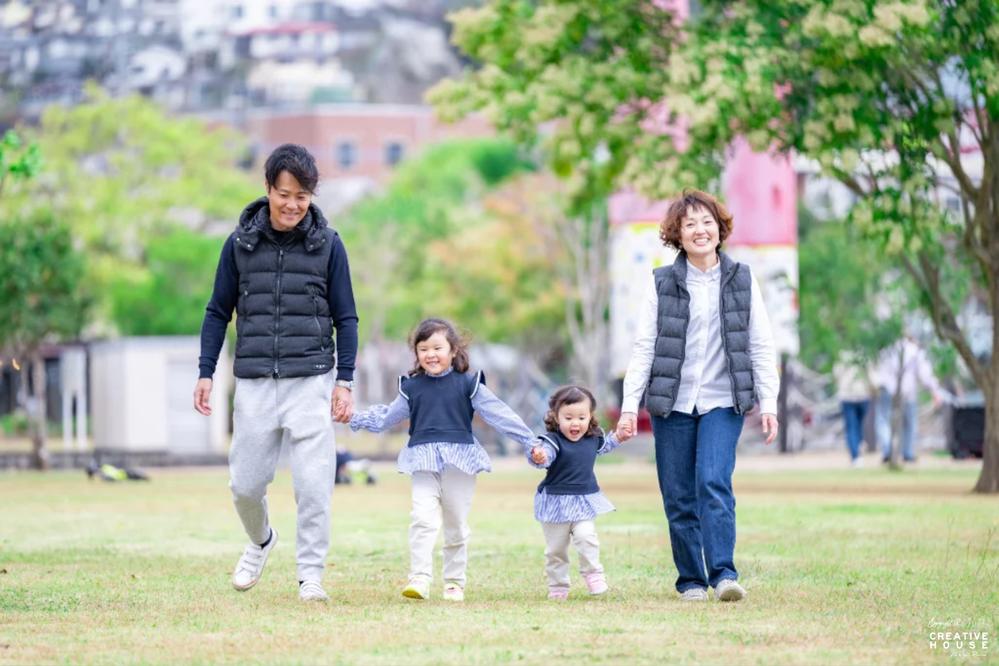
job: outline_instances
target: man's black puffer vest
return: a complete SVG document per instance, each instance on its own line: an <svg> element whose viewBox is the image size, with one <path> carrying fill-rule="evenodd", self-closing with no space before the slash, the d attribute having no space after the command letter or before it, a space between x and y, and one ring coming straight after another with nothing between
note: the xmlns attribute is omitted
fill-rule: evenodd
<svg viewBox="0 0 999 666"><path fill-rule="evenodd" d="M680 375L685 356L686 334L690 316L689 311L690 296L686 288L687 266L686 253L680 252L673 264L655 269L654 274L658 298L658 320L653 362L646 394L646 405L651 415L665 417L669 415L675 402L680 382ZM721 263L719 312L723 343L731 384L734 409L739 415L753 408L755 399L751 357L749 351L749 331L751 296L751 275L748 266L732 261L726 254L718 252Z"/></svg>
<svg viewBox="0 0 999 666"><path fill-rule="evenodd" d="M334 348L327 288L330 254L336 234L318 208L310 204L309 210L294 230L283 234L275 232L270 225L268 200L264 196L245 207L234 233L235 260L239 278L237 306L237 337L234 366L234 376L242 378L273 377L277 378L298 377L325 374L334 368Z"/></svg>

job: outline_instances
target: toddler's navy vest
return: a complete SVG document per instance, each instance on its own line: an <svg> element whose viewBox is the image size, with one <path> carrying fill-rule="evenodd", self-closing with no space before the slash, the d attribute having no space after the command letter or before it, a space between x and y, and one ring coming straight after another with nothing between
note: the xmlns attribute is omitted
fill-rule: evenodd
<svg viewBox="0 0 999 666"><path fill-rule="evenodd" d="M538 487L538 491L545 490L548 495L584 495L600 492L594 472L594 465L598 451L604 443L603 435L585 436L574 443L557 431L553 432L549 431L540 438L555 447L557 454L550 466L544 479Z"/></svg>
<svg viewBox="0 0 999 666"><path fill-rule="evenodd" d="M473 409L471 401L481 384L485 383L483 372L461 373L453 371L440 376L421 374L409 377L399 377L399 392L408 400L410 413L408 446L439 442L466 444L474 443L472 428Z"/></svg>

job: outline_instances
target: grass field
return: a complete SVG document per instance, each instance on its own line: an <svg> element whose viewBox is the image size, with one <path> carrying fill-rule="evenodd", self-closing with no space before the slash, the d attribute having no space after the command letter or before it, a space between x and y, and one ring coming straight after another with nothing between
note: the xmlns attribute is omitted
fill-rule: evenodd
<svg viewBox="0 0 999 666"><path fill-rule="evenodd" d="M244 594L231 590L228 578L244 541L228 495L225 469L154 470L151 484L90 484L82 473L0 474L0 664L228 663L232 664L701 663L750 664L999 663L999 499L969 495L975 470L736 472L739 531L736 562L750 596L740 604L681 604L673 591L674 572L653 466L635 461L598 467L602 487L619 509L597 520L611 590L604 598L586 598L577 577L568 603L548 603L543 575L543 539L531 512L535 470L509 466L480 478L473 510L467 601L462 606L441 602L437 580L432 601L414 602L399 597L407 569L408 481L386 468L377 487L337 487L333 502L333 535L326 582L332 603L309 606L298 601L294 576L294 507L288 471L281 471L270 493L272 517L282 536L259 586ZM930 645L930 633L940 631L987 631L992 639L985 650Z"/></svg>

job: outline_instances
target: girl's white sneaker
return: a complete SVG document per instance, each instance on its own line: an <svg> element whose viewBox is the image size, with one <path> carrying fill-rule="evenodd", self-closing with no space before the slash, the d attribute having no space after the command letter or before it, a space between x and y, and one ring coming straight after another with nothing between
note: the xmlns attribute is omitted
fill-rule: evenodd
<svg viewBox="0 0 999 666"><path fill-rule="evenodd" d="M411 580L403 590L402 592L402 596L413 599L425 600L429 598L430 594L429 589L429 582L418 580Z"/></svg>
<svg viewBox="0 0 999 666"><path fill-rule="evenodd" d="M464 596L463 589L457 584L452 583L445 585L443 593L443 599L447 601L453 601L460 602L464 601Z"/></svg>

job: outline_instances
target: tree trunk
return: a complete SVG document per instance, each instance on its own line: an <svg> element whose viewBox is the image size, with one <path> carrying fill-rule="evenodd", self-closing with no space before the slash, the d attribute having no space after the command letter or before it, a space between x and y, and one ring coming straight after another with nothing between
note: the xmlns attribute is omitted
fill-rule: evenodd
<svg viewBox="0 0 999 666"><path fill-rule="evenodd" d="M46 470L49 466L49 456L47 448L46 390L45 360L40 353L36 351L31 356L32 378L32 393L30 400L29 420L32 443L32 466L39 470Z"/></svg>
<svg viewBox="0 0 999 666"><path fill-rule="evenodd" d="M582 383L593 392L600 409L606 408L611 400L607 370L609 361L607 313L609 309L609 225L605 210L587 212L575 218L569 218L560 226L560 236L571 256L571 267L564 276L566 293L577 293L578 303L568 298L566 302L566 323L570 341L574 374L580 377Z"/></svg>
<svg viewBox="0 0 999 666"><path fill-rule="evenodd" d="M980 475L973 491L980 493L999 493L999 385L997 385L995 375L999 374L999 364L993 359L990 375L994 376L990 386L986 387L983 393L985 398L985 429L983 445L983 463Z"/></svg>

